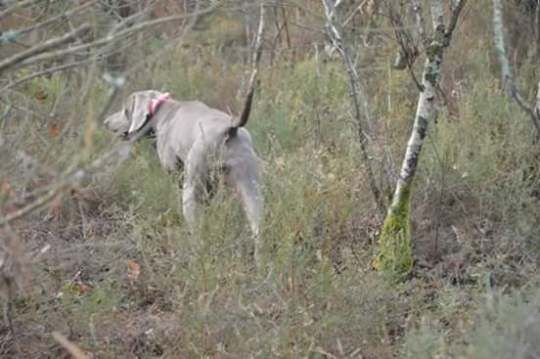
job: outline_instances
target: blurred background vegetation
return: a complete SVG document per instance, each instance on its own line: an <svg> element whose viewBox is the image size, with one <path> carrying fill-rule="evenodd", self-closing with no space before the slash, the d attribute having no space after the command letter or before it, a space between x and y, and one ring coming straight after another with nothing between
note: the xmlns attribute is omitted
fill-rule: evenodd
<svg viewBox="0 0 540 359"><path fill-rule="evenodd" d="M403 283L389 283L371 268L381 219L368 187L349 98L346 69L325 38L323 4L319 1L267 1L267 26L257 94L248 126L264 164L265 215L262 233L266 271L256 274L246 251L251 242L240 208L223 187L208 208L201 241L190 238L178 207L178 176L166 176L160 167L150 139L136 144L129 160L94 164L120 142L100 126L104 115L120 107L121 100L137 89L167 90L177 99L197 99L226 112L239 113L250 69L251 45L257 25L258 1L235 0L211 1L168 0L64 1L0 1L0 229L0 288L5 316L0 325L0 357L78 357L50 334L58 331L91 358L167 357L451 358L540 358L539 243L540 207L539 148L531 121L501 90L499 66L492 43L491 0L468 1L443 64L438 121L430 128L415 183L412 220L415 264L414 274ZM394 1L345 0L340 8L344 37L366 89L373 116L369 144L378 185L389 199L414 118L418 91L409 74L391 67L398 49L387 9L404 10ZM532 103L540 76L539 3L534 0L508 0L504 7L508 50L522 94ZM83 27L67 42L28 57L4 69L2 62ZM429 22L429 5L424 1L425 18ZM423 61L415 62L414 69L419 75Z"/></svg>

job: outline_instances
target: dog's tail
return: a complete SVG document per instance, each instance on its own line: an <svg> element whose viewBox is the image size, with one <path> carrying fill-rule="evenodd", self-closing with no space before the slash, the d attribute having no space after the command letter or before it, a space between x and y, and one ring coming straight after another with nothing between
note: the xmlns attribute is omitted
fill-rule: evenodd
<svg viewBox="0 0 540 359"><path fill-rule="evenodd" d="M246 98L243 109L238 121L234 126L229 129L229 136L233 136L236 135L238 128L243 127L247 124L250 114L254 95L255 91L255 85L257 70L255 70L252 74L250 81L249 91Z"/></svg>
<svg viewBox="0 0 540 359"><path fill-rule="evenodd" d="M242 112L238 121L238 122L229 129L229 137L235 136L239 128L244 126L247 124L250 114L257 81L258 69L260 60L262 53L262 41L264 26L264 2L261 2L260 11L259 27L255 41L255 49L252 62L253 68L248 86L248 91Z"/></svg>

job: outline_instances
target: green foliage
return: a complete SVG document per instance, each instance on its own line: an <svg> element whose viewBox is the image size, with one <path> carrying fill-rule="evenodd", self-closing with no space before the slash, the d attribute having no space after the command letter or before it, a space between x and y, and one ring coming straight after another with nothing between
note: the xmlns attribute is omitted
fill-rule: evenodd
<svg viewBox="0 0 540 359"><path fill-rule="evenodd" d="M134 158L126 163L114 173L111 183L121 204L130 206L145 214L153 217L158 213L163 213L171 210L175 211L180 208L179 191L181 179L172 174L168 176L164 174L158 160L157 155L150 141L141 141L134 150Z"/></svg>
<svg viewBox="0 0 540 359"><path fill-rule="evenodd" d="M419 169L418 184L428 190L422 198L427 202L432 202L442 216L444 221L459 221L460 214L468 214L460 221L466 225L474 226L476 222L488 227L488 232L495 230L502 232L498 235L488 239L489 245L482 249L506 252L529 246L535 242L534 225L540 218L540 212L536 204L537 198L533 195L540 184L538 161L538 149L530 146L533 142L532 124L519 108L500 93L496 82L492 78L480 80L467 91L467 96L460 100L459 118L443 116L430 131Z"/></svg>
<svg viewBox="0 0 540 359"><path fill-rule="evenodd" d="M413 329L408 332L403 343L402 356L404 358L417 359L429 359L439 357L445 357L444 349L445 345L444 336L445 332L442 325L439 323L430 322L424 317L419 328Z"/></svg>
<svg viewBox="0 0 540 359"><path fill-rule="evenodd" d="M49 78L37 78L33 80L28 83L28 90L32 96L41 102L44 102L50 106L54 104L62 93L67 85L67 79L63 76L53 76Z"/></svg>
<svg viewBox="0 0 540 359"><path fill-rule="evenodd" d="M442 89L446 100L436 124L430 128L412 193L408 192L396 211L379 224L358 152L358 145L351 115L346 74L340 61L306 51L300 59L288 55L294 49L275 53L272 64L265 62L248 127L263 161L265 206L262 236L264 269L256 272L252 256L253 242L235 194L221 185L206 208L200 234L190 235L181 214L180 174L167 174L160 168L151 139L136 144L133 157L114 171L103 169L97 181L71 190L5 231L32 250L28 264L34 275L32 289L15 303L14 327L21 347L45 354L58 346L48 339L51 331L59 330L95 357L350 357L393 358L471 357L538 357L538 258L540 251L537 232L540 219L538 149L531 142L532 125L519 109L501 94L488 53L489 42L469 35L487 27L482 3L471 3L471 18L483 19L481 24L467 21L458 26L470 26L457 34L445 60ZM50 184L49 169L61 173L85 152L84 164L104 153L116 140L93 122L102 106L106 87L98 78L82 83L76 73L36 79L20 89L31 100L43 90L48 96L22 106L46 114L36 120L25 112L1 123L4 139L20 138L19 147L43 163L45 170L26 177L17 172L19 159L7 151L1 162L0 197L2 214L17 210ZM239 113L248 69L242 28L234 17L222 15L202 19L196 34L187 36L185 46L161 53L131 78L122 95L145 88L164 89L180 100L198 99L223 110ZM401 160L413 117L418 93L407 72L393 72L384 64L395 49L386 42L375 50L363 49L357 65L369 88L374 117L369 145L378 175L390 178ZM48 138L49 113L54 112L68 126L61 136ZM170 42L145 32L146 51L154 54ZM288 17L294 47L303 45L292 23L304 19ZM522 67L522 77L535 78L533 65ZM2 343L9 347L10 331L2 329ZM87 90L85 98L73 89L82 85ZM413 258L423 260L412 273ZM387 276L371 270L373 265Z"/></svg>
<svg viewBox="0 0 540 359"><path fill-rule="evenodd" d="M461 331L457 333L458 337L453 337L440 320L424 318L418 328L409 331L404 339L402 349L403 358L461 357L482 359L495 358L516 358L520 359L538 357L540 350L537 339L540 334L540 325L538 293L534 291L516 291L509 294L496 293L490 292L479 297L478 309L471 320L461 323L462 327Z"/></svg>
<svg viewBox="0 0 540 359"><path fill-rule="evenodd" d="M119 292L115 283L111 281L106 281L98 287L91 290L89 288L83 289L81 285L75 283L69 284L64 286L59 294L61 298L63 306L66 311L74 316L74 320L82 322L88 322L93 315L106 313L114 310L120 304L121 300L118 296Z"/></svg>
<svg viewBox="0 0 540 359"><path fill-rule="evenodd" d="M537 292L528 294L516 292L510 295L488 294L484 303L479 311L477 322L469 337L469 342L464 351L467 356L481 359L485 359L497 357L522 359L540 356L540 344L538 340L540 333L540 304Z"/></svg>

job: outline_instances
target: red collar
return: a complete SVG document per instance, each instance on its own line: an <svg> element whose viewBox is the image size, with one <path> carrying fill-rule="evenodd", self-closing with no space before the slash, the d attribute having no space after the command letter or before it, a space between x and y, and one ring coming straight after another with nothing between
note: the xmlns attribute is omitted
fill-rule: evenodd
<svg viewBox="0 0 540 359"><path fill-rule="evenodd" d="M170 98L170 94L169 93L165 93L160 95L157 99L152 99L148 104L148 115L151 117L155 114L161 105Z"/></svg>

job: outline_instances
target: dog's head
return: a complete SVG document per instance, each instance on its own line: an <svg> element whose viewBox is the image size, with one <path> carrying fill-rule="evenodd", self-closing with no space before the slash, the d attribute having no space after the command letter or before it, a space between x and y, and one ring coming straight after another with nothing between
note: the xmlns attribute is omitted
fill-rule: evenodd
<svg viewBox="0 0 540 359"><path fill-rule="evenodd" d="M107 117L104 123L105 127L111 131L123 137L127 137L141 129L145 124L150 115L150 105L152 101L157 99L165 94L161 92L152 90L133 92L125 101L121 110Z"/></svg>

